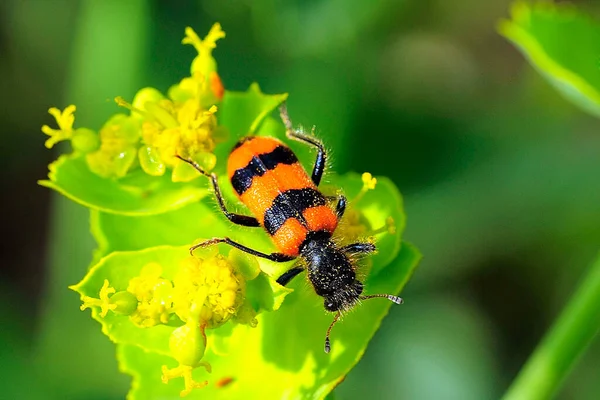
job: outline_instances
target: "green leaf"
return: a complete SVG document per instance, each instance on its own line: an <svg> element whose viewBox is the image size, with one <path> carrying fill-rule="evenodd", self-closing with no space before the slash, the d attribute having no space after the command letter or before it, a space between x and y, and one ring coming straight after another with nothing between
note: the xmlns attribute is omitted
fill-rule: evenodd
<svg viewBox="0 0 600 400"><path fill-rule="evenodd" d="M230 227L229 223L210 202L213 199L205 199L176 210L155 215L137 216L129 216L106 213L93 210L91 214L91 228L99 247L99 258L113 251L127 251L138 250L163 245L170 245L177 246L190 245L199 238L225 235Z"/></svg>
<svg viewBox="0 0 600 400"><path fill-rule="evenodd" d="M383 299L370 300L359 306L332 329L332 352L326 355L323 350L325 332L333 317L323 312L322 300L298 278L292 285L296 290L289 295L278 312L259 314L256 329L237 324L232 330L227 351L216 354L211 346L212 336L208 336L208 348L204 358L212 365L212 374L207 374L202 368L193 372L197 381L208 380L209 386L194 390L187 399L213 398L245 399L250 398L285 398L322 399L338 384L362 356L369 341L381 323L392 303ZM135 377L129 396L130 400L151 398L178 399L184 383L178 379L163 385L160 379L161 366L175 367L176 363L167 357L131 346L119 345L118 358L123 371ZM397 293L403 288L416 266L421 254L411 245L405 242L400 253L392 263L377 274L371 274L366 282L366 293ZM225 378L232 381L222 388L216 384ZM402 307L396 307L393 312L402 312Z"/></svg>
<svg viewBox="0 0 600 400"><path fill-rule="evenodd" d="M115 252L104 258L100 262L90 269L88 273L80 283L71 288L76 291L82 296L97 298L105 279L118 291L126 290L131 279L139 275L144 266L153 262L160 264L163 269L163 276L168 279L173 278L182 260L190 256L186 247L177 247L163 246L135 252ZM99 309L95 307L92 310L92 317L101 323L103 332L115 343L133 344L142 348L166 355L170 354L168 346L170 334L175 327L163 325L157 325L151 329L139 327L132 323L129 317L115 314L110 312L104 317L99 316Z"/></svg>
<svg viewBox="0 0 600 400"><path fill-rule="evenodd" d="M390 216L393 220L395 228L395 233L383 232L376 235L377 253L371 257L373 264L373 272L377 273L379 269L388 265L397 255L400 250L403 232L405 227L406 219L403 208L403 200L401 195L394 183L386 177L380 176L376 177L377 183L375 188L366 192L357 202L352 202L363 186L361 175L352 172L344 175L331 176L331 181L335 186L342 188L349 201L349 208L356 207L364 214L371 228L376 230L386 226L386 221Z"/></svg>
<svg viewBox="0 0 600 400"><path fill-rule="evenodd" d="M214 365L212 377L203 370L194 371L196 381L211 380L209 387L195 391L188 397L222 395L233 398L249 391L265 398L280 398L288 386L285 382L300 376L293 397L322 398L337 384L361 357L368 343L392 303L383 299L370 300L353 312L333 329L333 352L326 356L323 351L324 333L332 318L323 311L323 301L301 277L290 284L295 293L276 284L263 273L247 284L247 293L253 307L279 311L259 315L257 329L229 323L215 330L207 330L208 348L204 359ZM275 251L266 233L260 228L234 227L220 212L212 196L168 213L136 217L96 212L92 213L92 226L103 252L119 250L139 250L159 244L188 245L201 238L226 235L246 245L266 252ZM363 211L371 228L383 227L387 217L392 216L396 222L396 234L383 233L376 237L379 253L369 258L372 266L365 284L365 294L397 293L408 279L419 258L418 252L410 245L404 245L400 251L400 241L405 219L402 208L402 198L391 181L379 177L376 188L365 193L360 200L353 202L363 186L361 175L353 173L342 176L329 175L330 183L323 188L326 193L334 194L341 188L350 200L350 207ZM148 337L142 333L129 334L126 329L140 331L127 318L121 317L123 331L118 331L113 326L103 329L113 340L133 346L118 346L121 368L135 377L130 398L178 397L184 385L176 380L166 385L160 381L160 366L176 367L176 362L168 356L168 337L173 328L169 327L155 337ZM132 272L136 274L152 257L145 256L156 249L128 253L128 262L113 263L115 269L138 264ZM292 263L279 264L259 259L261 269L274 277L291 267ZM96 266L87 277L95 281L90 296L96 295L104 279L103 274L93 274ZM282 383L273 387L257 384L266 376L273 377ZM226 376L234 379L230 385L219 388L213 384ZM228 208L238 211L239 203L230 195L227 200ZM248 267L247 275L253 276L253 267ZM220 245L221 251L228 251L228 246ZM128 275L132 273L120 269L119 273ZM111 260L113 253L102 261ZM233 252L236 256L243 257L242 253ZM179 257L188 256L185 250Z"/></svg>
<svg viewBox="0 0 600 400"><path fill-rule="evenodd" d="M362 356L369 341L379 327L383 318L392 306L392 302L382 299L368 300L358 306L333 328L331 336L332 348L330 355L325 354L323 350L325 332L332 319L332 314L323 313L323 300L316 296L312 290L307 290L305 283L298 279L290 286L296 290L286 300L280 310L276 313L264 314L264 325L263 342L273 344L264 346L263 357L267 362L274 362L285 371L302 374L306 381L299 384L310 387L309 382L315 382L311 390L305 392L301 388L299 398L312 397L317 399L332 390L343 378ZM404 243L398 256L393 262L376 274L372 272L365 281L365 294L398 294L411 276L421 255L412 245ZM394 312L402 312L401 307L395 307ZM286 334L281 334L282 328ZM314 361L315 365L309 365Z"/></svg>
<svg viewBox="0 0 600 400"><path fill-rule="evenodd" d="M586 111L600 118L600 25L589 17L576 11L572 6L562 4L558 5L543 2L532 5L518 0L513 6L511 12L512 19L501 21L498 28L500 33L518 47L536 69L566 98Z"/></svg>
<svg viewBox="0 0 600 400"><path fill-rule="evenodd" d="M90 171L84 157L76 157L64 155L50 165L49 180L39 181L39 184L55 190L74 201L92 209L125 215L135 216L156 214L181 207L186 204L197 201L208 194L207 183L200 180L195 184L174 183L170 180L170 176L154 177L144 174L140 169L121 179L107 179L99 176Z"/></svg>
<svg viewBox="0 0 600 400"><path fill-rule="evenodd" d="M247 296L252 299L251 304L255 310L263 309L267 311L274 311L280 308L286 296L294 290L280 285L273 279L264 274L257 275L257 278L247 283Z"/></svg>
<svg viewBox="0 0 600 400"><path fill-rule="evenodd" d="M201 239L227 236L242 243L267 251L275 251L267 235L262 228L250 228L233 225L222 213L218 208L212 193L206 198L176 210L160 214L135 217L92 211L91 218L91 228L99 247L96 256L96 260L114 251L126 251L139 250L160 245L189 246ZM235 203L231 202L227 206L236 210ZM240 210L247 213L247 210Z"/></svg>
<svg viewBox="0 0 600 400"><path fill-rule="evenodd" d="M188 247L159 246L139 251L114 252L100 260L96 265L91 268L83 280L71 288L83 296L97 298L105 279L109 281L111 287L115 288L117 292L126 290L131 279L140 275L142 268L149 263L157 263L161 265L162 271L161 277L170 280L174 278L183 260L190 257ZM98 307L93 307L92 312L92 317L101 323L103 332L115 343L136 345L145 350L169 356L170 352L168 345L170 333L181 323L174 322L173 326L159 325L149 328L142 328L134 324L128 317L109 312L105 317L101 317ZM257 312L261 307L271 310L277 309L285 296L292 291L279 285L262 273L254 280L246 282L248 289L247 298L256 305ZM198 256L209 255L213 249L198 249L194 254ZM220 246L223 251L230 252L231 248ZM261 289L260 297L255 295L257 288ZM270 296L270 302L265 302L264 296ZM264 293L265 285L269 291Z"/></svg>

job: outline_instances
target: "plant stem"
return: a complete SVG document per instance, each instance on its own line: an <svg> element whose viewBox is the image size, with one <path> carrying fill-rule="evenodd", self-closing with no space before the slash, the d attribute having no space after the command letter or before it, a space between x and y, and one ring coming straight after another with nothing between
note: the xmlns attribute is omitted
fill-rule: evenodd
<svg viewBox="0 0 600 400"><path fill-rule="evenodd" d="M600 257L599 255L575 294L554 325L544 338L527 362L505 395L503 400L518 400L525 399L530 400L549 399L559 387L579 357L589 345L600 330Z"/></svg>

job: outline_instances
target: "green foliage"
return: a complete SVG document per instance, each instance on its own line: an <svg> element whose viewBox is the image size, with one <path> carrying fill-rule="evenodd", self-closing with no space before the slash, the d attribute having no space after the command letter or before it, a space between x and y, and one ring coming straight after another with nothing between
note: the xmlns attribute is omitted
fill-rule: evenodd
<svg viewBox="0 0 600 400"><path fill-rule="evenodd" d="M535 400L551 398L577 361L600 332L600 267L600 254L592 264L588 273L560 316L546 335L511 386L503 399L508 400L530 399Z"/></svg>
<svg viewBox="0 0 600 400"><path fill-rule="evenodd" d="M500 22L499 32L516 45L528 59L563 96L590 114L600 117L600 25L590 17L578 11L570 5L541 2L531 5L518 0L512 7L512 20ZM600 331L600 257L595 260L589 272L560 316L538 346L504 396L506 400L551 398L559 388L576 362Z"/></svg>
<svg viewBox="0 0 600 400"><path fill-rule="evenodd" d="M212 364L213 371L209 386L191 394L189 398L218 398L237 399L260 398L281 398L284 394L290 398L316 399L325 397L343 378L364 353L367 343L376 331L389 308L389 302L372 302L359 307L334 328L332 352L328 355L323 352L324 329L330 322L331 316L325 314L320 303L303 282L296 282L292 285L294 292L288 295L280 310L272 313L263 313L258 318L258 325L255 329L242 325L215 330L208 340L218 344L208 348L205 358ZM173 361L155 352L147 353L136 346L119 345L118 356L124 371L132 374L135 382L131 394L132 398L176 398L182 388L181 384L161 384L158 366L166 364L174 367ZM379 292L398 292L407 281L419 258L418 252L412 246L405 244L395 262L387 266L381 274L369 277L367 290ZM217 385L224 378L232 378L231 383L223 387Z"/></svg>
<svg viewBox="0 0 600 400"><path fill-rule="evenodd" d="M149 264L156 263L163 267L160 276L169 280L174 280L180 268L182 261L189 257L188 246L179 247L163 246L157 246L138 251L120 252L114 252L104 258L94 266L80 283L72 288L83 296L96 297L106 279L118 293L127 290L131 280L141 275L143 267ZM92 317L100 322L104 332L114 343L135 345L148 352L154 352L164 355L170 355L169 345L169 338L176 327L181 326L181 321L173 320L165 324L158 324L150 329L135 324L131 319L125 317L133 313L109 313L102 317L99 309L93 308ZM256 266L256 273L246 283L246 298L256 305L257 310L267 309L271 311L278 309L283 299L291 290L279 285L263 272L259 272L256 260L252 259ZM234 249L232 253L238 260L244 255L234 254L240 252ZM209 254L209 250L198 250L198 253ZM238 261L235 265L244 265ZM115 298L116 294L111 296L111 300ZM230 251L222 246L222 250ZM251 290L256 287L261 290ZM273 299L279 300L274 304Z"/></svg>
<svg viewBox="0 0 600 400"><path fill-rule="evenodd" d="M196 202L208 193L207 189L208 181L203 179L197 180L192 185L173 181L169 175L153 176L146 173L140 168L116 179L106 179L91 171L83 153L75 151L71 154L62 156L50 166L49 180L40 181L41 185L51 188L84 206L106 212L127 215L146 215L163 213ZM233 146L238 138L256 131L265 117L287 98L287 94L275 95L264 95L257 84L253 84L247 92L226 92L219 113L219 126L229 132L227 140L217 147L215 153L219 160L225 160L228 152ZM220 172L224 171L224 163L220 163Z"/></svg>
<svg viewBox="0 0 600 400"><path fill-rule="evenodd" d="M208 193L206 185L201 186L172 182L168 176L154 177L148 175L139 170L117 180L104 178L92 172L82 156L63 155L56 161L50 165L49 180L39 181L41 185L48 187L87 207L107 212L129 215L145 215L165 212L199 200Z"/></svg>
<svg viewBox="0 0 600 400"><path fill-rule="evenodd" d="M218 396L226 398L278 398L282 397L325 398L359 360L392 303L383 299L370 300L345 316L332 332L332 353L323 353L324 334L333 317L323 311L322 299L299 277L286 288L274 280L292 266L258 259L224 245L197 250L192 257L187 250L192 242L225 235L246 245L267 252L276 251L262 229L233 227L217 208L205 178L173 155L192 158L206 169L221 175L219 180L230 208L237 203L230 185L223 174L228 153L235 142L247 134L267 135L285 140L283 124L270 114L287 98L287 94L267 95L254 83L246 92L223 91L212 54L216 41L224 36L217 23L203 41L188 27L184 43L193 45L199 53L192 64L191 75L170 89L166 98L154 88L141 89L130 104L118 97L116 101L131 113L112 116L97 133L89 128L73 128L75 107L49 110L58 123L58 130L45 126L48 148L61 140L71 141L73 151L50 165L49 179L40 183L91 209L91 230L98 244L90 269L80 283L71 287L81 295L83 309L92 307L92 317L101 324L103 333L116 343L120 369L134 377L130 399ZM371 237L377 244L379 253L366 259L358 272L363 278L366 294L401 292L421 257L414 247L401 241L405 220L401 195L389 179L351 173L341 176L330 174L322 189L328 195L343 193L350 199L345 216L335 234L341 244ZM300 159L308 159L308 151L300 150Z"/></svg>
<svg viewBox="0 0 600 400"><path fill-rule="evenodd" d="M276 309L279 304L269 305L265 299L285 300L278 312L259 314L257 328L230 323L218 329L207 331L208 349L204 358L212 365L214 377L208 386L190 396L202 396L207 391L230 398L240 398L249 393L259 396L275 396L289 389L289 380L294 379L297 396L319 398L332 389L360 358L367 344L388 311L391 302L373 300L358 308L336 326L333 335L333 352L327 356L323 351L324 332L332 317L323 312L322 300L314 294L309 286L299 278L289 286L295 291L290 294L271 290L276 284L262 271L246 291L262 309ZM118 290L126 289L129 278L136 276L147 262L157 262L164 266L163 277L172 278L178 261L188 256L187 247L164 247L157 244L181 245L211 235L228 235L252 247L268 249L270 245L265 233L254 234L251 228L231 230L229 221L219 214L209 199L158 215L134 217L98 212L93 213L92 224L95 233L105 235L99 240L103 254L113 251L92 268L86 278L77 288L85 296L96 297L105 278ZM103 331L119 345L119 358L125 371L131 373L139 383L133 385L132 398L145 398L145 393L158 393L165 396L177 396L183 385L174 383L165 386L160 380L160 366L173 366L173 360L169 358L168 340L176 325L158 325L149 329L136 328L125 316L110 313L103 319L95 309L93 315L104 326ZM367 192L358 204L364 203L368 224L384 227L386 216L391 215L399 222L395 234L380 233L379 253L371 258L372 264L366 283L366 293L398 293L411 275L419 258L418 252L409 244L400 244L404 216L400 207L401 200L394 186L388 180L380 179L376 188ZM353 198L359 194L362 183L356 173L338 178L333 176L331 180ZM277 276L290 266L259 260L261 270ZM272 392L266 393L259 383L263 376L283 386L268 385ZM235 382L222 388L214 385L222 377L233 377ZM375 213L378 204L385 205L390 212ZM253 365L251 375L243 366ZM221 244L220 250L225 253L230 250ZM229 356L222 360L224 349Z"/></svg>
<svg viewBox="0 0 600 400"><path fill-rule="evenodd" d="M499 25L499 32L518 47L531 63L564 97L591 114L600 117L600 25L590 17L577 11L570 5L562 4L558 5L542 2L532 5L518 0L512 7L512 19L503 21Z"/></svg>

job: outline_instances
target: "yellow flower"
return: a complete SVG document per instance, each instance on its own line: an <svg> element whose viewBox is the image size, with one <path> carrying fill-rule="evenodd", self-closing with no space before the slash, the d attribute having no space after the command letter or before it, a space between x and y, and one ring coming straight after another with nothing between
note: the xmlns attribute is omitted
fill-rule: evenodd
<svg viewBox="0 0 600 400"><path fill-rule="evenodd" d="M172 355L179 364L176 368L170 369L165 365L162 366L162 379L163 383L168 383L172 378L183 377L185 388L180 392L180 396L183 397L190 393L194 388L200 388L206 386L208 382L197 382L193 379L192 374L193 370L201 366L205 367L207 372L211 373L211 365L207 362L201 360L204 355L206 347L205 323L199 323L198 318L191 318L187 320L186 324L174 330L170 337L169 346Z"/></svg>
<svg viewBox="0 0 600 400"><path fill-rule="evenodd" d="M173 169L172 181L189 181L198 177L198 173L187 164L175 157L176 155L194 160L207 171L212 170L216 164L216 157L213 152L220 133L218 128L216 115L218 102L222 99L224 90L216 71L216 63L212 56L212 51L216 46L216 41L226 35L216 23L205 39L201 40L191 28L186 28L186 36L183 40L183 44L191 44L198 50L198 55L192 64L191 76L185 78L178 84L169 89L169 100L152 88L144 88L135 96L132 106L121 98L115 98L118 104L131 110L136 119L141 121L141 136L143 145L137 150L141 168L148 174L156 176L163 175L168 167Z"/></svg>
<svg viewBox="0 0 600 400"><path fill-rule="evenodd" d="M368 190L374 190L377 182L377 179L370 174L372 173L366 172L361 175L363 186L363 190L367 191Z"/></svg>
<svg viewBox="0 0 600 400"><path fill-rule="evenodd" d="M94 298L87 296L82 296L81 300L83 303L80 307L81 311L96 306L100 307L101 311L99 315L103 318L111 311L123 315L130 315L137 309L137 300L133 294L125 291L115 292L115 288L109 286L109 282L106 278L99 292L99 298Z"/></svg>
<svg viewBox="0 0 600 400"><path fill-rule="evenodd" d="M196 178L200 175L188 165L175 157L176 155L194 160L202 166L205 170L210 171L216 165L216 157L213 153L215 146L213 135L217 125L216 115L217 107L213 106L207 110L202 109L196 100L190 99L182 104L176 104L168 100L162 101L160 111L166 111L174 120L175 124L165 124L156 119L152 121L145 121L142 126L142 138L145 145L142 150L154 158L154 162L148 162L147 158L140 156L140 162L146 173L156 175L153 170L159 162L173 169L172 181L188 181Z"/></svg>
<svg viewBox="0 0 600 400"><path fill-rule="evenodd" d="M109 286L109 282L106 278L102 287L100 290L98 299L87 296L82 297L83 304L79 307L82 311L93 306L98 306L102 309L99 315L103 318L107 315L108 311L116 309L117 305L115 304L111 304L109 299L109 295L115 293L115 289Z"/></svg>
<svg viewBox="0 0 600 400"><path fill-rule="evenodd" d="M107 121L98 133L86 128L73 129L75 105L70 105L62 111L51 107L48 112L55 118L58 128L43 125L42 132L49 136L44 145L50 148L59 141L70 140L76 154L85 154L87 164L92 172L106 178L121 178L128 174L131 169L137 167L136 159L143 171L152 176L163 176L168 168L172 168L172 181L189 181L200 176L192 167L178 159L175 155L194 160L207 171L213 170L217 160L214 151L216 143L224 137L225 129L217 125L217 105L223 98L224 90L221 80L217 73L217 64L212 54L218 40L226 36L219 23L213 25L203 40L188 26L182 43L191 45L199 52L191 64L190 75L169 89L169 98L165 98L157 89L145 88L139 91L131 105L120 97L115 99L118 104L131 110L131 115L115 115Z"/></svg>
<svg viewBox="0 0 600 400"><path fill-rule="evenodd" d="M204 330L208 328L215 328L223 324L233 317L242 317L243 322L255 321L253 310L248 310L249 305L244 302L245 280L234 268L232 262L219 254L215 254L205 259L196 258L190 256L183 261L178 272L173 281L173 309L186 324L174 330L170 338L169 346L172 355L179 364L176 368L169 369L165 364L162 368L162 379L166 384L170 380L177 377L183 377L185 389L180 393L182 397L190 393L193 389L205 386L207 382L196 382L192 377L192 371L201 366L206 368L209 373L211 369L210 364L202 360L206 347L207 342Z"/></svg>
<svg viewBox="0 0 600 400"><path fill-rule="evenodd" d="M179 85L171 89L170 94L172 98L176 98L183 99L191 97L195 98L203 107L207 107L223 99L224 89L220 78L217 72L217 64L212 55L212 51L216 48L216 41L225 37L225 33L221 28L220 24L216 23L202 41L194 30L188 26L185 30L186 35L182 41L183 44L190 44L197 50L198 55L193 61L191 65L190 77L182 80Z"/></svg>
<svg viewBox="0 0 600 400"><path fill-rule="evenodd" d="M182 44L189 44L195 47L198 52L198 56L193 60L191 68L191 74L198 72L207 77L209 76L210 72L216 71L216 63L212 55L212 51L216 46L216 41L226 36L219 23L215 23L211 28L209 32L202 41L191 27L186 27L185 34L186 35L182 41Z"/></svg>
<svg viewBox="0 0 600 400"><path fill-rule="evenodd" d="M73 135L74 113L76 109L75 105L69 105L62 112L57 108L51 108L47 111L55 118L59 129L55 129L51 128L47 125L42 126L42 132L51 137L45 141L45 145L47 148L51 148L58 142L64 140L71 139Z"/></svg>
<svg viewBox="0 0 600 400"><path fill-rule="evenodd" d="M141 327L151 327L160 324L167 324L173 311L172 295L173 297L173 285L171 281L161 277L162 271L162 267L156 263L150 263L143 267L139 276L130 280L127 291L135 295L139 303L136 310L130 317L135 324Z"/></svg>
<svg viewBox="0 0 600 400"><path fill-rule="evenodd" d="M74 122L75 118L74 113L76 109L75 105L68 105L62 112L57 108L50 108L49 112L56 120L59 129L50 128L47 124L41 127L42 132L51 137L45 143L46 148L51 148L60 141L67 140L71 140L74 150L86 153L95 150L98 146L98 138L95 132L86 128L73 129Z"/></svg>
<svg viewBox="0 0 600 400"><path fill-rule="evenodd" d="M198 382L193 379L192 373L195 368L202 366L206 368L207 372L211 373L211 367L209 363L201 360L196 367L181 364L171 370L165 365L162 366L162 379L163 383L168 383L172 379L179 377L184 377L184 390L180 391L180 396L183 397L187 396L193 389L205 387L208 383L208 381Z"/></svg>
<svg viewBox="0 0 600 400"><path fill-rule="evenodd" d="M175 286L174 297L174 310L181 319L185 321L197 314L202 321L207 323L207 328L213 328L221 325L226 322L237 313L244 300L245 281L234 269L232 264L224 257L218 254L204 260L193 257L187 258L173 281Z"/></svg>

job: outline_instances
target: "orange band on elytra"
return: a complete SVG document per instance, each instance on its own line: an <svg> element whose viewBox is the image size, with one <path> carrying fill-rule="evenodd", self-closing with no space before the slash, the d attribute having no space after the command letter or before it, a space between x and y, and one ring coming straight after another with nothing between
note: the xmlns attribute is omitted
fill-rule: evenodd
<svg viewBox="0 0 600 400"><path fill-rule="evenodd" d="M300 246L306 238L307 230L296 218L289 218L272 237L274 243L283 254L294 256L298 255Z"/></svg>
<svg viewBox="0 0 600 400"><path fill-rule="evenodd" d="M303 213L304 218L306 219L309 230L313 231L317 231L324 230L333 233L337 226L338 220L336 215L331 208L326 205L322 206L319 206L306 209Z"/></svg>
<svg viewBox="0 0 600 400"><path fill-rule="evenodd" d="M228 159L228 165L227 169L229 178L232 177L236 170L246 167L250 162L254 156L262 154L269 153L282 144L280 141L273 138L265 137L255 137L245 141L240 147L238 147L232 151Z"/></svg>

